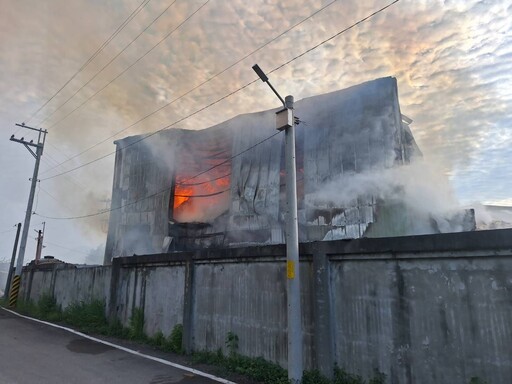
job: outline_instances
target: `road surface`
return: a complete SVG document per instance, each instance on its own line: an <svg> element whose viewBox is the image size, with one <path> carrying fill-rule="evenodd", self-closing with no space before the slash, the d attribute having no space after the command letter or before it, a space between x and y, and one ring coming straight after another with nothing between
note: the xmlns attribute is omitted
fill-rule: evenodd
<svg viewBox="0 0 512 384"><path fill-rule="evenodd" d="M211 384L219 382L183 370L146 359L47 325L24 319L0 309L0 384L23 384L27 383L50 384L99 384L103 383L114 384L168 384L172 383L193 384Z"/></svg>

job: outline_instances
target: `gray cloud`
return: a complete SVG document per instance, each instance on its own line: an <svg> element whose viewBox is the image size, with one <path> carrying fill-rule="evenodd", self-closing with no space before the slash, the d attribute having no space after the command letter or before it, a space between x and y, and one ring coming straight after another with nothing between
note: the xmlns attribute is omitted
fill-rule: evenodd
<svg viewBox="0 0 512 384"><path fill-rule="evenodd" d="M505 168L501 161L512 157L508 151L496 148L497 143L510 141L511 86L509 76L511 65L511 2L403 0L383 13L322 46L272 74L272 82L282 94L292 94L298 99L343 88L381 76L397 76L402 112L413 118L413 132L426 156L440 164L453 181L463 200L504 200L509 182L503 177L499 187L479 170L503 175ZM172 36L125 74L50 132L49 143L46 154L60 161L97 143L178 97L219 72L324 5L328 1L308 1L298 5L293 1L264 0L248 3L240 0L227 2L212 0ZM139 1L66 1L43 2L23 0L4 4L0 20L0 95L0 114L8 125L25 119L68 79L137 5ZM217 78L119 136L155 131L255 79L251 66L255 63L269 71L384 5L384 1L338 2ZM46 182L46 188L73 210L61 208L49 198L41 198L39 211L59 216L78 215L103 208L102 199L110 194L113 161L111 157L72 173L82 186L63 177ZM178 0L157 23L87 87L49 120L47 126L58 120L126 68L201 5L203 1ZM263 83L259 82L180 124L179 127L194 129L204 128L238 114L277 106L276 99ZM108 47L86 71L80 75L34 119L35 123L43 119L93 75L170 4L171 0L164 2L151 2ZM24 175L30 175L30 159L23 158L16 152L24 165L2 182L4 200L16 202L8 220L23 208L24 201L16 191L29 190ZM60 169L68 169L115 150L110 140ZM73 224L76 238L88 226ZM14 144L0 143L10 147L1 159L7 162ZM101 237L89 231L87 235L99 243ZM24 20L22 29L16 20Z"/></svg>

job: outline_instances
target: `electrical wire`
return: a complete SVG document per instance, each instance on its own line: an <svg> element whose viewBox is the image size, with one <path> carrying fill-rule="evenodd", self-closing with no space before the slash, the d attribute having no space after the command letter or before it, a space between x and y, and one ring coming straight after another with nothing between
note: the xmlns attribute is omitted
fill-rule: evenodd
<svg viewBox="0 0 512 384"><path fill-rule="evenodd" d="M210 183L217 180L223 179L231 175L231 172L230 172L226 174L222 176L221 176L201 182L193 183L176 182L175 184L178 185L185 187L195 186L205 184Z"/></svg>
<svg viewBox="0 0 512 384"><path fill-rule="evenodd" d="M132 12L114 32L93 54L70 78L42 105L34 112L30 116L26 121L28 123L49 103L82 71L92 62L111 41L115 38L134 17L152 0L143 0L141 4Z"/></svg>
<svg viewBox="0 0 512 384"><path fill-rule="evenodd" d="M60 248L65 249L70 251L87 255L89 255L89 253L81 251L67 247L51 242L44 240L45 244L51 245Z"/></svg>
<svg viewBox="0 0 512 384"><path fill-rule="evenodd" d="M52 162L58 165L59 163L56 159L49 154L46 150L44 155L41 159L42 161L48 168L39 174L43 174L51 169L55 168L55 165L50 163ZM66 176L68 181L72 183L81 188L81 190L85 190L88 188L84 185L72 175L67 175L69 176Z"/></svg>
<svg viewBox="0 0 512 384"><path fill-rule="evenodd" d="M154 132L144 136L139 139L132 142L122 148L119 148L114 151L76 167L49 177L41 179L43 181L58 177L74 171L106 158L139 142L146 139L187 119L201 112L243 90L259 80L258 78L229 93L188 115L175 121L174 122L163 127ZM270 74L278 70L317 48L340 35L346 32L365 21L375 16L400 1L401 0L394 0L394 1L367 16L342 30L330 37L315 45L307 50L268 72Z"/></svg>
<svg viewBox="0 0 512 384"><path fill-rule="evenodd" d="M52 199L58 203L62 205L71 213L74 211L68 206L62 202L62 198L61 200L58 199L46 190L39 185L39 189L47 195Z"/></svg>
<svg viewBox="0 0 512 384"><path fill-rule="evenodd" d="M117 210L124 208L124 207L133 205L141 201L154 197L171 190L173 186L171 186L154 193L127 203L120 205L120 206L104 210L93 214L89 214L80 216L68 217L55 217L47 216L36 213L33 213L38 216L46 219L61 220L66 220L81 219L88 218L104 214ZM220 163L205 170L197 174L182 181L183 184L194 179L220 166L229 162L233 159L247 152L280 134L283 131L278 131L270 136L256 143L242 151L234 155ZM214 194L218 194L223 193L231 189L227 189ZM189 197L191 196L179 195L175 196L182 197ZM207 197L202 195L192 196L193 197ZM211 194L206 196L212 196Z"/></svg>
<svg viewBox="0 0 512 384"><path fill-rule="evenodd" d="M49 119L58 111L72 99L84 88L89 84L109 66L113 62L144 34L153 24L157 22L160 18L177 0L174 0L171 4L164 9L152 22L148 25L133 39L120 51L97 72L84 84L77 90L65 101L61 104L49 115L38 123L41 125ZM57 125L82 106L82 105L86 103L91 99L87 99L85 102L74 109L61 119L48 128L51 128ZM90 97L92 99L96 94Z"/></svg>
<svg viewBox="0 0 512 384"><path fill-rule="evenodd" d="M254 80L242 87L226 95L186 116L177 120L170 124L156 131L149 134L145 135L139 139L134 141L127 145L114 151L76 167L52 176L45 178L41 179L41 181L44 181L55 178L59 176L64 175L108 157L118 152L138 143L175 125L207 109L223 100L228 98L234 94L246 88L259 80L259 78Z"/></svg>
<svg viewBox="0 0 512 384"><path fill-rule="evenodd" d="M190 15L182 22L161 39L158 43L151 48L134 62L126 68L104 86L97 91L93 94L72 110L62 118L48 127L49 130L59 124L69 116L88 102L98 94L108 87L112 83L133 67L157 47L190 19L206 5L208 4L210 0L208 0L204 3Z"/></svg>
<svg viewBox="0 0 512 384"><path fill-rule="evenodd" d="M186 195L176 194L172 196L176 197L197 198L201 198L206 197L216 196L226 192L230 191L230 188L224 190L208 194L201 194L190 196L192 195Z"/></svg>
<svg viewBox="0 0 512 384"><path fill-rule="evenodd" d="M401 0L395 0L390 3L376 11L361 19L355 23L349 26L330 37L317 44L300 54L296 56L284 63L270 71L269 74L270 74L276 71L307 54L314 50L320 46L332 40L342 34L352 29L368 20L399 2Z"/></svg>
<svg viewBox="0 0 512 384"><path fill-rule="evenodd" d="M12 232L16 230L15 228L11 228L11 229L0 232L0 235ZM17 225L13 226L16 227L16 226Z"/></svg>
<svg viewBox="0 0 512 384"><path fill-rule="evenodd" d="M336 2L337 0L332 1L282 32L278 35L269 40L264 44L242 57L232 64L186 92L139 119L133 123L95 144L55 166L44 171L43 174L48 172L87 152L113 138L123 132L131 128L176 102L223 74L238 64L278 39L324 10Z"/></svg>

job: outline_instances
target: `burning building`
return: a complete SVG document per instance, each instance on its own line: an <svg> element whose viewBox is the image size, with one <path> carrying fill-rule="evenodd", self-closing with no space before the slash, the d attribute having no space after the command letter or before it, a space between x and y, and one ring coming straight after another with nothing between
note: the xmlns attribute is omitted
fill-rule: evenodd
<svg viewBox="0 0 512 384"><path fill-rule="evenodd" d="M185 250L209 247L228 247L243 244L276 244L284 242L285 187L284 182L284 135L275 130L275 109L240 116L204 130L169 129L152 135L131 136L117 141L111 212L106 249L106 261L115 256ZM411 121L400 113L396 79L388 76L343 90L304 99L295 103L295 114L300 120L296 133L298 207L300 242L310 241L410 234L404 206L388 204L382 198L368 190L355 191L345 196L318 198L323 186L336 181L349 185L352 176L404 166L421 154L409 127ZM439 227L427 217L428 232L440 232ZM399 219L389 212L401 212ZM456 220L472 222L463 217Z"/></svg>

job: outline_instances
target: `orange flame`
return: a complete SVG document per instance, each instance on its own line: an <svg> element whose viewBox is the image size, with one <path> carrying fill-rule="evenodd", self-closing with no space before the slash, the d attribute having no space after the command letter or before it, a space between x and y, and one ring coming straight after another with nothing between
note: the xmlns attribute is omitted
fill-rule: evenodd
<svg viewBox="0 0 512 384"><path fill-rule="evenodd" d="M178 184L175 186L174 207L175 210L190 199L190 197L193 193L194 192L192 188L188 187L184 187Z"/></svg>
<svg viewBox="0 0 512 384"><path fill-rule="evenodd" d="M179 179L184 180L189 180L181 184L177 180L174 194L173 215L174 219L180 222L195 221L207 221L212 218L211 211L219 211L218 215L226 208L229 200L229 193L225 190L229 189L230 183L230 175L221 175L220 177L215 174L210 176L206 175L190 180L184 176Z"/></svg>
<svg viewBox="0 0 512 384"><path fill-rule="evenodd" d="M230 132L214 132L205 130L196 132L191 137L187 132L182 139L182 144L177 155L177 161L174 178L175 184L172 219L178 222L210 222L229 209L230 197L229 189L231 182L231 164L229 156L231 155L232 139Z"/></svg>

